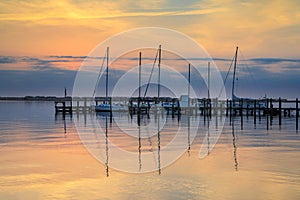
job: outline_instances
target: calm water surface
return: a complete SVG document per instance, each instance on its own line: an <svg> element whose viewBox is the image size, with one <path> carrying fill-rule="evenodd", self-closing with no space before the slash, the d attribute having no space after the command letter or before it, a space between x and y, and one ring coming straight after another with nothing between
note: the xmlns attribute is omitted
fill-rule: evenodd
<svg viewBox="0 0 300 200"><path fill-rule="evenodd" d="M213 139L204 137L208 126L212 130L221 128L220 122L216 120L208 121L200 117L192 117L182 116L179 122L170 116L164 116L165 122L158 139L158 135L152 135L148 138L139 138L124 134L114 120L111 124L108 116L82 115L84 114L69 116L55 115L53 102L0 102L0 199L300 199L300 136L295 130L295 117L284 118L282 125L278 127L278 119L274 118L271 126L267 130L266 119L262 117L254 126L252 117L243 117L243 124L238 116L233 119L233 128L230 124L230 120L223 117L225 124L217 144L213 148L209 146ZM82 136L78 134L75 126L77 122L77 128L88 127L91 119L95 119L104 131L107 127L108 135L95 134L97 145L102 146L104 162L99 162L90 152L94 150L86 149L81 140ZM123 158L118 157L114 153L117 148L107 143L108 141L129 152L135 153L137 159L128 163L137 172L146 171L154 167L154 171L146 173L126 173L112 167L119 162L123 162ZM172 141L179 126L183 127L181 132L182 142L176 143L174 148L167 155L162 148ZM164 167L162 166L177 149L185 149L181 156L171 165ZM128 115L120 115L115 118L124 125L136 123L136 118L131 119ZM207 140L208 157L199 159L199 151L202 145ZM195 122L199 127L194 140L189 140L195 127ZM154 159L149 163L144 156L150 152ZM151 121L143 119L142 123L159 123L150 116ZM84 142L93 144L94 138ZM132 128L132 133L138 133L138 129Z"/></svg>

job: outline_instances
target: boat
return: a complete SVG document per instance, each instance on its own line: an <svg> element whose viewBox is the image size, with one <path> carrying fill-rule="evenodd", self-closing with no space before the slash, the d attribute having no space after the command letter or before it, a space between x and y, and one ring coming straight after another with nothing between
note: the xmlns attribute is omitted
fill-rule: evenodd
<svg viewBox="0 0 300 200"><path fill-rule="evenodd" d="M106 82L105 86L106 90L105 91L106 93L105 100L99 104L94 107L95 111L98 112L110 112L112 111L110 102L108 96L108 74L109 64L108 66L109 60L109 47L107 47L106 54ZM100 78L100 73L99 76ZM97 85L96 86L97 88Z"/></svg>
<svg viewBox="0 0 300 200"><path fill-rule="evenodd" d="M161 104L163 108L167 109L171 109L171 108L179 106L178 105L177 101L176 103L175 101L173 106L173 102L162 102L162 104Z"/></svg>
<svg viewBox="0 0 300 200"><path fill-rule="evenodd" d="M142 56L140 51L139 56L139 83L138 87L139 91L138 93L138 97L131 97L128 105L131 113L140 114L147 114L151 112L157 114L158 112L160 113L164 112L170 108L172 108L172 104L166 102L162 102L160 95L161 84L160 83L160 76L161 54L161 46L160 44L157 50L156 57L155 57L150 76L149 77L143 97L142 98L141 91L141 68ZM146 97L147 95L148 89L150 85L153 72L154 69L158 60L157 66L158 68L157 95L156 97Z"/></svg>
<svg viewBox="0 0 300 200"><path fill-rule="evenodd" d="M99 104L94 106L94 110L97 112L104 112L121 111L128 111L128 106L125 105L121 103L115 103L111 104L111 97L108 97L108 79L109 61L109 47L107 47L106 54L106 79L105 90L106 94L105 96L105 100L100 103ZM96 84L96 88L97 86L98 84ZM100 73L99 76L100 78ZM95 90L94 93L95 95ZM98 81L96 82L98 83Z"/></svg>
<svg viewBox="0 0 300 200"><path fill-rule="evenodd" d="M101 103L95 106L95 111L98 112L110 112L111 111L110 107L110 103L109 103L103 102L105 103Z"/></svg>
<svg viewBox="0 0 300 200"><path fill-rule="evenodd" d="M265 97L262 99L255 100L257 99L239 97L235 95L235 89L236 71L237 67L238 51L238 45L236 48L234 59L234 67L232 83L232 96L233 108L254 108L256 105L256 108L267 108L267 104L266 97ZM242 101L242 105L241 103Z"/></svg>

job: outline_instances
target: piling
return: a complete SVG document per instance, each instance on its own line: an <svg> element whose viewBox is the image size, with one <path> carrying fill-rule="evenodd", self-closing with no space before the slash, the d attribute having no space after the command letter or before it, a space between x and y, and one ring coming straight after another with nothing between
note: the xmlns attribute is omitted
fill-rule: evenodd
<svg viewBox="0 0 300 200"><path fill-rule="evenodd" d="M249 106L249 102L247 102L247 104L246 115L248 120L249 114L249 109L250 111Z"/></svg>
<svg viewBox="0 0 300 200"><path fill-rule="evenodd" d="M266 117L267 126L267 130L269 130L269 116L267 112L269 111L269 99L267 99L267 107L265 111Z"/></svg>
<svg viewBox="0 0 300 200"><path fill-rule="evenodd" d="M241 130L243 130L243 99L241 99L240 104L240 112L241 126Z"/></svg>
<svg viewBox="0 0 300 200"><path fill-rule="evenodd" d="M87 102L85 97L84 99L84 109L83 107L84 113L86 112Z"/></svg>
<svg viewBox="0 0 300 200"><path fill-rule="evenodd" d="M279 99L279 114L278 112L279 116L279 126L281 126L282 121L282 117L281 119L282 115L281 117L282 109L282 101L280 97Z"/></svg>
<svg viewBox="0 0 300 200"><path fill-rule="evenodd" d="M261 122L261 104L259 102L259 109L258 113L259 117L259 122Z"/></svg>
<svg viewBox="0 0 300 200"><path fill-rule="evenodd" d="M178 116L177 114L178 118L178 123L180 121L181 109L180 105L180 101L178 101Z"/></svg>
<svg viewBox="0 0 300 200"><path fill-rule="evenodd" d="M273 100L274 99L270 98L270 126L272 126L273 114L274 114L273 111Z"/></svg>
<svg viewBox="0 0 300 200"><path fill-rule="evenodd" d="M77 101L77 103L76 112L79 113L79 101Z"/></svg>
<svg viewBox="0 0 300 200"><path fill-rule="evenodd" d="M110 123L112 123L112 118L113 120L112 115L112 99L110 96L109 100L110 106Z"/></svg>
<svg viewBox="0 0 300 200"><path fill-rule="evenodd" d="M296 98L296 130L298 130L298 126L299 112L299 108L298 105L299 107L298 102L298 98Z"/></svg>
<svg viewBox="0 0 300 200"><path fill-rule="evenodd" d="M174 118L175 110L175 105L174 107L175 101L174 97L172 100L172 118Z"/></svg>
<svg viewBox="0 0 300 200"><path fill-rule="evenodd" d="M212 112L212 103L211 99L208 99L209 103L209 118L211 118Z"/></svg>
<svg viewBox="0 0 300 200"><path fill-rule="evenodd" d="M198 109L198 102L196 98L194 102L195 106L195 116L197 116L197 115L198 111L197 113Z"/></svg>
<svg viewBox="0 0 300 200"><path fill-rule="evenodd" d="M240 99L240 109L239 113L242 117L243 113L243 99Z"/></svg>
<svg viewBox="0 0 300 200"><path fill-rule="evenodd" d="M226 117L228 117L229 104L229 100L227 98L226 103Z"/></svg>
<svg viewBox="0 0 300 200"><path fill-rule="evenodd" d="M232 100L229 101L230 107L230 125L232 122Z"/></svg>
<svg viewBox="0 0 300 200"><path fill-rule="evenodd" d="M254 120L254 124L256 124L256 112L257 100L254 100L254 104L253 113Z"/></svg>

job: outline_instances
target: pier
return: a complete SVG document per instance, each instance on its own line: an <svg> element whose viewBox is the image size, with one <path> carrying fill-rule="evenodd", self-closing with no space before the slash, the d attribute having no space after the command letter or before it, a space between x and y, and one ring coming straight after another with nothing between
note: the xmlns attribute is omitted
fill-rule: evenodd
<svg viewBox="0 0 300 200"><path fill-rule="evenodd" d="M251 116L254 125L261 122L261 120L264 116L267 131L273 124L275 119L280 128L284 118L290 118L295 120L295 128L298 132L299 126L299 99L297 98L292 100L280 98L249 99L219 100L215 98L210 99L204 98L189 98L188 103L179 98L163 97L147 97L143 98L135 97L127 98L129 97L108 98L102 97L91 98L85 97L77 97L73 98L69 97L56 99L54 102L56 115L61 114L65 115L68 114L72 115L75 114L88 114L96 112L94 106L101 102L108 102L112 105L118 104L118 105L122 104L125 108L121 110L110 110L109 114L112 121L113 112L119 112L128 113L131 117L134 115L147 115L151 114L158 115L172 115L172 119L176 115L179 121L181 116L181 115L196 116L209 120L213 116L223 117L222 116L228 117L231 123L234 117L239 117L241 122L241 129L243 126L243 120Z"/></svg>
<svg viewBox="0 0 300 200"><path fill-rule="evenodd" d="M279 123L280 125L283 117L290 117L294 115L298 122L299 116L299 102L298 98L291 100L279 98L277 99L268 98L264 99L250 99L224 100L201 98L189 98L187 105L183 106L181 100L177 98L165 97L148 97L140 98L136 97L128 98L127 97L111 98L100 97L92 98L86 97L78 98L65 97L67 98L58 98L54 101L55 107L55 112L69 113L76 112L94 112L94 106L101 102L109 101L111 105L121 103L127 110L131 114L147 114L152 109L158 108L157 105L165 109L166 114L193 114L203 116L219 115L234 116L254 116L255 121L256 119L267 115L271 117L278 116ZM111 110L115 112L119 110Z"/></svg>

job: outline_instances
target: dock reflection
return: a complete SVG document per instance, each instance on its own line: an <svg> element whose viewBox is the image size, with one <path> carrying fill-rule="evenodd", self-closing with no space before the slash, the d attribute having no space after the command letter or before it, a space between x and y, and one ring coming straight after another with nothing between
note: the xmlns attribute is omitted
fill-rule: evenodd
<svg viewBox="0 0 300 200"><path fill-rule="evenodd" d="M69 123L73 121L72 116L73 115L68 115L64 113L58 114L57 112L55 115L55 122L56 124L60 122L62 122L63 128L64 137L67 137L68 132L67 127L67 123ZM70 122L67 122L68 121Z"/></svg>
<svg viewBox="0 0 300 200"><path fill-rule="evenodd" d="M105 167L105 171L107 178L110 174L110 167L115 168L118 162L129 164L131 169L139 173L150 171L149 169L156 166L156 171L160 176L167 161L171 160L167 154L174 154L178 151L183 151L176 158L176 159L185 153L189 158L193 148L198 148L193 152L199 152L198 147L194 140L196 136L201 139L202 143L201 148L204 148L206 152L205 155L209 156L218 138L216 131L222 131L221 121L225 119L220 116L213 115L208 117L204 117L192 115L180 115L176 120L170 115L139 115L131 116L124 113L112 117L110 113L88 113L75 116L77 126L90 132L79 137L83 140L87 140L88 145L92 145L92 148L85 146L92 155L97 154L96 159L101 160ZM232 137L232 141L234 164L235 171L238 171L237 143L235 129L235 118L233 117L230 124ZM118 148L135 156L135 165L129 161L124 156L117 153ZM56 117L56 120L61 119L64 124L64 131L67 135L66 117ZM99 129L103 130L103 134L96 131ZM171 145L175 137L179 138ZM151 155L152 161L148 160ZM124 127L129 127L125 131ZM155 129L155 132L150 132ZM94 136L90 137L92 133Z"/></svg>

